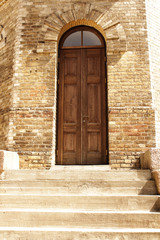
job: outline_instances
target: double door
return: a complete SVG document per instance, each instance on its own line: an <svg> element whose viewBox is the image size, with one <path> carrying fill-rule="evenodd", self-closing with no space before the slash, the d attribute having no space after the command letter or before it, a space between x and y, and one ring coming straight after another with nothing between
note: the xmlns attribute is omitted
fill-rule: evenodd
<svg viewBox="0 0 160 240"><path fill-rule="evenodd" d="M104 48L95 48L93 49L82 48L78 49L61 49L60 52L59 78L58 93L58 119L57 125L58 125L57 164L66 165L106 164L106 96L105 73L105 53Z"/></svg>

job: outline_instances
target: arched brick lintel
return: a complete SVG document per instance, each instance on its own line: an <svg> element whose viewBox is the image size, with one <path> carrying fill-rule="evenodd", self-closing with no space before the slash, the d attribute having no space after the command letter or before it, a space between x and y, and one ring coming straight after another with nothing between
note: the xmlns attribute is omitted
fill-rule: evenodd
<svg viewBox="0 0 160 240"><path fill-rule="evenodd" d="M91 20L81 19L77 19L79 20L69 22L69 23L62 27L62 28L58 36L58 43L64 33L70 29L70 28L82 25L92 27L99 31L102 35L104 38L105 42L107 41L105 32L104 31L102 27L93 21Z"/></svg>

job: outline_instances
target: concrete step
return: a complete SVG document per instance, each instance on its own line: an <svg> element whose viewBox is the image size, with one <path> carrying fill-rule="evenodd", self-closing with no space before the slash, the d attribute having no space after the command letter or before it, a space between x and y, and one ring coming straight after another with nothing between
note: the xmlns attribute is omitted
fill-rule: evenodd
<svg viewBox="0 0 160 240"><path fill-rule="evenodd" d="M149 170L136 170L128 171L108 170L108 169L105 165L101 167L91 166L90 165L87 169L87 166L81 167L82 166L78 166L72 167L74 166L67 167L59 166L53 170L20 170L4 171L0 176L2 180L24 180L29 179L30 181L41 180L54 180L58 179L65 180L71 180L69 181L76 180L92 180L119 181L127 181L150 180L151 178L151 174Z"/></svg>
<svg viewBox="0 0 160 240"><path fill-rule="evenodd" d="M3 209L7 208L8 209L17 208L21 209L25 208L46 209L55 209L60 210L65 209L94 210L116 211L120 212L121 211L160 211L160 196L97 196L62 196L40 195L6 195L0 194L0 208Z"/></svg>
<svg viewBox="0 0 160 240"><path fill-rule="evenodd" d="M155 183L151 178L151 174L149 170L141 170L123 171L109 170L108 166L57 166L50 171L32 170L8 171L3 172L0 177L0 239L15 240L19 239L32 240L36 239L55 240L119 240L121 239L130 240L134 239L139 240L160 240L160 198L157 194Z"/></svg>
<svg viewBox="0 0 160 240"><path fill-rule="evenodd" d="M115 181L107 180L109 181L103 180L105 181L99 180L90 180L92 181L86 180L87 181L81 180L71 180L73 181L65 180L59 180L51 180L21 181L5 181L7 180L0 181L0 194L3 193L12 194L10 193L17 194L52 194L66 195L70 194L71 195L75 194L98 195L96 194L104 195L108 194L109 195L153 195L157 194L155 183L153 180L125 181Z"/></svg>
<svg viewBox="0 0 160 240"><path fill-rule="evenodd" d="M81 229L81 228L77 229L67 228L69 229L63 228L23 228L17 227L19 228L15 228L11 227L13 228L0 228L0 240L23 240L21 239L28 240L82 240L123 240L158 240L160 239L160 229L106 229L91 229L85 228Z"/></svg>
<svg viewBox="0 0 160 240"><path fill-rule="evenodd" d="M105 228L133 228L131 229L138 228L145 228L156 229L160 228L160 213L154 212L146 212L142 211L134 212L129 211L123 212L99 211L86 211L62 209L63 210L43 209L0 209L0 226L3 227L46 227L52 228L50 227L58 228L56 227L75 228L100 228L98 229Z"/></svg>

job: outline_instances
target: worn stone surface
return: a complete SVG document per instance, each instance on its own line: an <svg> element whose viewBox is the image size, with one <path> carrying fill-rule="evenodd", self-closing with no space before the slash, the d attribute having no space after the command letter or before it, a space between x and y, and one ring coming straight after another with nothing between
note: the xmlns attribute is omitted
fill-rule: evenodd
<svg viewBox="0 0 160 240"><path fill-rule="evenodd" d="M152 173L153 178L155 181L158 194L160 194L160 170L154 170Z"/></svg>
<svg viewBox="0 0 160 240"><path fill-rule="evenodd" d="M100 166L95 166L95 169L90 168L90 169L86 168L86 166L82 166L84 167L82 168L78 166L75 170L74 166L69 166L65 167L63 166L59 166L52 170L32 170L28 169L17 171L5 171L3 175L3 179L7 181L7 180L20 181L25 181L26 179L30 179L30 181L35 181L48 179L49 180L63 180L62 184L69 181L83 181L88 180L93 181L94 179L104 181L114 181L117 179L121 180L123 182L141 180L151 180L151 174L150 170L132 170L134 171L123 170L119 171L115 170L107 170L106 167ZM121 182L120 185L121 187Z"/></svg>
<svg viewBox="0 0 160 240"><path fill-rule="evenodd" d="M33 170L5 171L3 180L0 180L0 193L1 197L0 206L0 239L31 239L62 239L66 240L73 239L91 239L106 239L110 240L121 239L129 240L134 239L157 239L157 232L159 235L160 219L160 199L156 192L152 192L155 186L150 187L147 183L151 181L151 172L148 170L107 170L107 167L99 166L94 166L94 172L91 166L76 166L75 169L71 166L55 166L55 170ZM109 188L111 192L108 194Z"/></svg>
<svg viewBox="0 0 160 240"><path fill-rule="evenodd" d="M63 228L58 231L54 230L43 231L42 232L40 228L35 231L28 231L24 227L24 229L18 231L18 229L12 229L15 231L5 231L1 232L0 240L9 239L19 240L25 238L27 234L29 239L35 240L40 239L51 240L55 239L66 240L71 240L69 239L76 240L87 240L85 239L91 240L95 240L99 239L108 240L122 239L129 240L151 240L149 239L159 240L159 236L160 232L158 229L156 233L154 230L146 232L146 229L137 231L134 229L135 230L130 229L126 231L122 232L123 231L114 230L114 232L101 230L103 231L97 231L93 230L91 233L90 229L86 229L86 232L84 232L84 229L80 229L77 231L73 230L73 231L70 230L66 231Z"/></svg>
<svg viewBox="0 0 160 240"><path fill-rule="evenodd" d="M151 169L152 171L160 169L160 149L158 148L152 148L148 150L143 154L141 156L141 168L144 169Z"/></svg>
<svg viewBox="0 0 160 240"><path fill-rule="evenodd" d="M148 24L149 37L152 34L150 24L152 18L154 23L157 18L153 18L149 14L146 22L146 11L150 5L149 1L146 9L145 1L134 0L132 1L114 0L116 1L104 0L97 1L57 0L53 1L47 0L43 0L39 1L31 0L24 1L20 0L9 0L0 7L0 23L3 27L7 40L0 53L0 69L1 73L0 84L0 108L1 113L0 118L0 136L1 140L0 147L2 149L18 152L20 157L20 168L32 168L47 169L55 164L56 132L57 72L58 45L61 34L65 31L66 27L80 24L80 20L85 25L93 26L103 30L106 36L107 67L106 65L108 88L108 96L109 146L110 166L117 168L140 168L139 154L156 146L155 121L155 109L158 113L158 107L152 109L152 100L150 76L150 70L149 55L152 62L153 50L149 52L147 33L147 20ZM149 38L150 43L153 49L154 45L153 41ZM153 80L156 88L157 80ZM157 66L157 61L154 66Z"/></svg>
<svg viewBox="0 0 160 240"><path fill-rule="evenodd" d="M4 170L3 169L4 157L4 151L0 151L0 171Z"/></svg>
<svg viewBox="0 0 160 240"><path fill-rule="evenodd" d="M0 150L0 171L5 170L18 170L19 168L19 157L17 153L8 151L4 151Z"/></svg>
<svg viewBox="0 0 160 240"><path fill-rule="evenodd" d="M155 179L157 190L160 195L160 149L158 148L152 148L150 149L141 155L141 168L144 169L150 169L152 173L153 179Z"/></svg>

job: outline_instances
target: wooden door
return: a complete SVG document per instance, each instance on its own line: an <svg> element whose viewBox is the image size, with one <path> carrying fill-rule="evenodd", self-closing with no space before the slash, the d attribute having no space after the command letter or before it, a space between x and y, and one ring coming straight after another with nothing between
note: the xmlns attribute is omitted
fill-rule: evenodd
<svg viewBox="0 0 160 240"><path fill-rule="evenodd" d="M81 49L64 49L60 50L59 84L58 95L59 96L58 103L58 150L57 163L60 164L105 164L106 162L106 98L105 73L104 48L91 49L87 48Z"/></svg>

